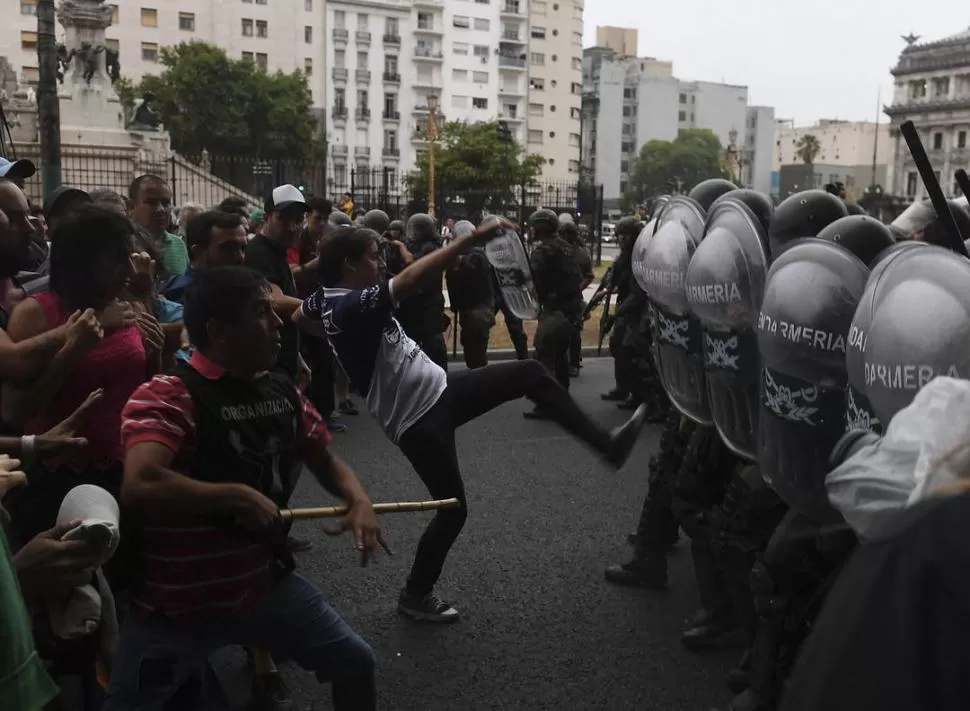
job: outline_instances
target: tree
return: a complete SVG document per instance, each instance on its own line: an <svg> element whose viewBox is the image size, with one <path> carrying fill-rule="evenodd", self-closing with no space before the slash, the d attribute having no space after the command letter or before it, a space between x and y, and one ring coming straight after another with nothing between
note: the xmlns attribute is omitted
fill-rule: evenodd
<svg viewBox="0 0 970 711"><path fill-rule="evenodd" d="M709 178L726 177L721 168L722 147L718 136L710 129L687 129L680 132L674 141L651 140L643 146L630 171L629 189L624 197L623 204L630 206L644 202L650 197L667 193L679 192L686 193L698 183Z"/></svg>
<svg viewBox="0 0 970 711"><path fill-rule="evenodd" d="M42 184L45 197L52 191L61 185L61 148L59 102L57 90L57 67L58 63L55 33L55 13L54 0L39 0L37 4L37 45L39 76L37 94Z"/></svg>
<svg viewBox="0 0 970 711"><path fill-rule="evenodd" d="M130 106L136 98L150 91L155 97L154 105L172 138L172 146L177 151L194 157L206 149L212 156L242 156L261 159L293 159L320 158L324 143L316 138L317 126L312 111L312 95L303 73L286 74L280 71L270 75L250 61L230 59L222 48L203 42L195 41L161 50L160 60L165 69L161 74L145 76L137 86L121 79L116 87L123 103Z"/></svg>
<svg viewBox="0 0 970 711"><path fill-rule="evenodd" d="M796 145L796 156L800 159L807 165L812 165L821 152L822 148L818 138L812 134L804 134L799 139Z"/></svg>
<svg viewBox="0 0 970 711"><path fill-rule="evenodd" d="M506 209L515 202L513 189L518 186L534 186L546 159L536 154L528 154L515 142L502 139L499 121L468 124L457 122L445 123L440 132L440 139L435 148L437 202L441 206L457 202L463 203L467 216L475 216L484 210L495 212ZM429 183L429 155L423 155L418 160L417 171L405 179L406 186L413 196L423 197L427 195Z"/></svg>

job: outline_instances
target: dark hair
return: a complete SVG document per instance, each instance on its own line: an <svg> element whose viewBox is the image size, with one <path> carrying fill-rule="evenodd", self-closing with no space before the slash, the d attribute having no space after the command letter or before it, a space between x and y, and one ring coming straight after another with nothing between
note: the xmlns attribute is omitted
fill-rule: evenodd
<svg viewBox="0 0 970 711"><path fill-rule="evenodd" d="M307 199L307 206L309 213L317 212L321 213L325 216L328 216L333 210L332 202L322 197L311 197Z"/></svg>
<svg viewBox="0 0 970 711"><path fill-rule="evenodd" d="M248 204L246 199L235 196L228 196L215 208L220 211L228 212L232 209L240 209L246 211Z"/></svg>
<svg viewBox="0 0 970 711"><path fill-rule="evenodd" d="M254 270L240 266L224 266L202 270L197 273L186 289L184 296L183 324L188 333L190 342L197 348L204 349L210 344L206 327L209 320L215 319L230 323L237 323L247 306L253 299L269 290L269 284L263 276Z"/></svg>
<svg viewBox="0 0 970 711"><path fill-rule="evenodd" d="M367 251L371 244L379 240L379 234L367 228L344 227L336 229L328 233L325 239L321 240L319 247L319 274L321 281L325 287L333 287L341 281L344 261L348 259L356 261L362 258Z"/></svg>
<svg viewBox="0 0 970 711"><path fill-rule="evenodd" d="M29 211L30 215L34 217L43 216L43 207L42 205L30 203L29 206Z"/></svg>
<svg viewBox="0 0 970 711"><path fill-rule="evenodd" d="M82 305L90 288L91 276L98 262L105 256L120 259L128 259L132 251L135 228L130 219L107 207L85 203L63 217L57 228L57 239L52 242L50 253L50 290L60 296L66 296L78 306Z"/></svg>
<svg viewBox="0 0 970 711"><path fill-rule="evenodd" d="M137 201L141 188L145 184L158 184L168 186L168 182L160 176L153 174L144 174L135 178L131 183L128 190L129 199L134 202Z"/></svg>
<svg viewBox="0 0 970 711"><path fill-rule="evenodd" d="M127 200L115 191L108 189L97 189L89 192L89 196L94 203L103 205L114 204L126 211L128 210L128 204Z"/></svg>
<svg viewBox="0 0 970 711"><path fill-rule="evenodd" d="M208 247L211 242L213 229L217 228L230 230L238 228L242 223L240 215L214 210L203 212L188 220L185 227L186 246L190 249L194 246Z"/></svg>

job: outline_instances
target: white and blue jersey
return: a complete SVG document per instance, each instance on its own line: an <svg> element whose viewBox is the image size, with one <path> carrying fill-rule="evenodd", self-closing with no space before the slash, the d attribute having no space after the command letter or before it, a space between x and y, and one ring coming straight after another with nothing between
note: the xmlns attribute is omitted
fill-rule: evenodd
<svg viewBox="0 0 970 711"><path fill-rule="evenodd" d="M447 376L442 368L430 360L415 342L409 338L393 315L395 304L392 281L360 290L323 288L313 294L301 305L301 317L320 324L339 361L355 390L365 397L368 410L378 420L388 437L395 442L437 402L447 385Z"/></svg>

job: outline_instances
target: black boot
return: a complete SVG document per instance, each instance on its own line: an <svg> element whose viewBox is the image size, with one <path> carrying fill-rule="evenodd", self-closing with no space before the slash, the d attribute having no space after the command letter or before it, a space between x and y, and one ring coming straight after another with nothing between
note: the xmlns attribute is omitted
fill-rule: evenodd
<svg viewBox="0 0 970 711"><path fill-rule="evenodd" d="M615 584L631 587L638 587L653 590L665 590L667 585L667 567L665 558L638 558L624 564L611 565L605 571L606 580Z"/></svg>
<svg viewBox="0 0 970 711"><path fill-rule="evenodd" d="M689 625L682 634L681 639L682 644L687 648L694 651L700 651L735 647L745 645L745 636L743 630L729 613L714 612L692 621L698 624Z"/></svg>
<svg viewBox="0 0 970 711"><path fill-rule="evenodd" d="M746 690L750 684L751 652L750 648L745 651L740 660L738 666L728 671L726 678L726 683L730 691L735 694L740 694Z"/></svg>
<svg viewBox="0 0 970 711"><path fill-rule="evenodd" d="M640 399L633 395L631 395L625 400L617 404L617 408L621 410L635 410L643 403Z"/></svg>
<svg viewBox="0 0 970 711"><path fill-rule="evenodd" d="M605 401L612 401L621 402L625 400L629 397L630 393L616 389L610 391L601 395L601 399Z"/></svg>

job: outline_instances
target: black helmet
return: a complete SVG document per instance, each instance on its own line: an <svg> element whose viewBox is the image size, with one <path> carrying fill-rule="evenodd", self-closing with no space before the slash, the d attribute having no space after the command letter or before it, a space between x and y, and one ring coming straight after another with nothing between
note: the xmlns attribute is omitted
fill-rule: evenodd
<svg viewBox="0 0 970 711"><path fill-rule="evenodd" d="M835 243L855 254L865 264L871 267L874 260L881 252L896 243L888 228L876 219L861 215L852 215L839 219L827 226L818 233L817 238Z"/></svg>
<svg viewBox="0 0 970 711"><path fill-rule="evenodd" d="M328 223L333 226L352 226L352 221L343 211L335 210L328 216Z"/></svg>
<svg viewBox="0 0 970 711"><path fill-rule="evenodd" d="M361 226L368 228L380 234L382 234L387 231L390 221L389 216L383 210L375 209L369 211L361 218L360 222Z"/></svg>
<svg viewBox="0 0 970 711"><path fill-rule="evenodd" d="M533 212L528 221L529 227L535 229L540 226L543 226L552 232L557 231L560 225L558 215L550 209L541 208Z"/></svg>
<svg viewBox="0 0 970 711"><path fill-rule="evenodd" d="M727 180L719 178L714 178L700 182L688 193L688 197L694 200L702 207L705 212L709 210L712 205L717 198L726 193L737 190L737 186L733 183Z"/></svg>
<svg viewBox="0 0 970 711"><path fill-rule="evenodd" d="M572 244L578 244L580 241L578 226L572 221L565 221L560 224L559 233L561 237Z"/></svg>
<svg viewBox="0 0 970 711"><path fill-rule="evenodd" d="M735 200L747 206L751 212L766 232L769 228L774 209L772 202L766 195L751 189L736 189L721 195L715 200L707 211L710 215L716 206L726 200Z"/></svg>
<svg viewBox="0 0 970 711"><path fill-rule="evenodd" d="M844 202L834 195L820 190L808 190L791 195L775 208L769 231L770 250L772 259L776 259L794 240L816 236L826 227L840 218L848 216L848 212Z"/></svg>
<svg viewBox="0 0 970 711"><path fill-rule="evenodd" d="M938 218L934 218L925 228L923 234L923 241L947 249L951 249L950 239L943 224ZM963 240L970 238L970 213L958 202L951 199L948 203L952 215Z"/></svg>
<svg viewBox="0 0 970 711"><path fill-rule="evenodd" d="M845 203L849 215L869 215L863 207L856 203L850 202Z"/></svg>
<svg viewBox="0 0 970 711"><path fill-rule="evenodd" d="M397 231L403 234L406 229L405 223L400 220L394 220L389 223L388 227L388 231Z"/></svg>
<svg viewBox="0 0 970 711"><path fill-rule="evenodd" d="M623 218L616 223L614 230L617 237L624 236L631 236L635 237L639 235L643 228L643 224L634 217L629 216Z"/></svg>
<svg viewBox="0 0 970 711"><path fill-rule="evenodd" d="M425 213L417 213L409 217L406 227L406 236L407 242L411 244L423 242L430 240L437 239L437 227L434 218Z"/></svg>

